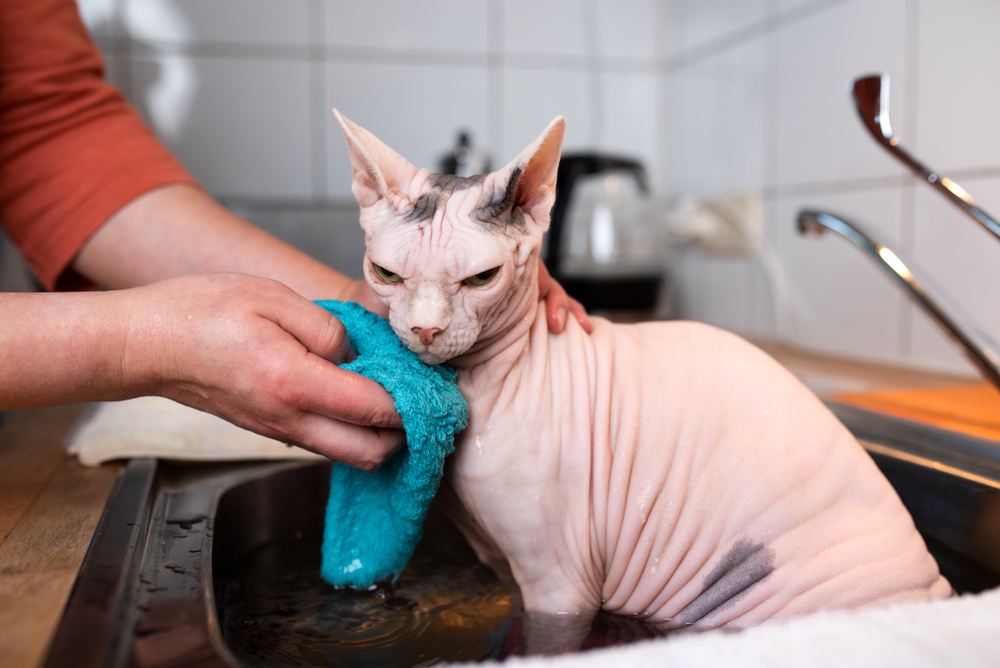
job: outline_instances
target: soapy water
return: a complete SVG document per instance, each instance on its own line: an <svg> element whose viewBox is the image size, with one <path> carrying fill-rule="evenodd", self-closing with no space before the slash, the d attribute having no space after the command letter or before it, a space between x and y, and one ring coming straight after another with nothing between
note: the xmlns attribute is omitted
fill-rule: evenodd
<svg viewBox="0 0 1000 668"><path fill-rule="evenodd" d="M508 589L489 568L482 565L455 529L445 523L425 525L425 536L406 568L393 583L383 583L372 591L333 588L320 578L316 541L294 539L274 541L255 551L237 572L217 585L224 638L229 649L244 666L334 666L338 667L427 666L435 663L500 659L520 654L523 648L522 623ZM599 615L582 649L617 644L654 636L656 631L640 622Z"/></svg>

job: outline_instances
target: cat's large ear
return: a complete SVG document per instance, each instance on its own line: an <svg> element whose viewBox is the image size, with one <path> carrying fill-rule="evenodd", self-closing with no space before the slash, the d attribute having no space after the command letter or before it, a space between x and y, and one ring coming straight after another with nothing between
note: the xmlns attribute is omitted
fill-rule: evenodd
<svg viewBox="0 0 1000 668"><path fill-rule="evenodd" d="M337 109L333 109L333 113L344 133L348 144L353 171L352 190L361 207L367 207L374 204L381 198L386 198L398 212L409 208L409 199L406 192L417 171L415 167L368 131L343 116Z"/></svg>
<svg viewBox="0 0 1000 668"><path fill-rule="evenodd" d="M541 233L548 228L550 212L555 200L555 186L565 129L565 118L558 115L547 127L539 137L500 172L508 180L516 180L516 187L514 205L520 207L523 213L531 218L534 223L542 226Z"/></svg>

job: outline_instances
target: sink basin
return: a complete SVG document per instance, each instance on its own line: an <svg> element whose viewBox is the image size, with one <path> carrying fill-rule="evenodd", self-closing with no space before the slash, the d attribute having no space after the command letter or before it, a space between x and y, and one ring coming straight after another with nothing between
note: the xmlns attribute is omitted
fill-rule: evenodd
<svg viewBox="0 0 1000 668"><path fill-rule="evenodd" d="M850 406L830 402L829 407L860 441L896 490L909 512L944 574L958 593L977 592L1000 586L1000 443L964 435Z"/></svg>
<svg viewBox="0 0 1000 668"><path fill-rule="evenodd" d="M452 526L432 511L412 563L395 583L385 583L372 594L333 590L318 579L319 550L330 465L326 463L281 462L225 464L177 464L137 458L122 470L75 584L45 666L195 666L236 668L280 662L290 665L424 665L439 658L474 661L504 656L516 643L519 628L506 591L476 559ZM997 444L891 418L844 405L829 406L856 435L897 490L945 575L960 594L1000 586L1000 449Z"/></svg>

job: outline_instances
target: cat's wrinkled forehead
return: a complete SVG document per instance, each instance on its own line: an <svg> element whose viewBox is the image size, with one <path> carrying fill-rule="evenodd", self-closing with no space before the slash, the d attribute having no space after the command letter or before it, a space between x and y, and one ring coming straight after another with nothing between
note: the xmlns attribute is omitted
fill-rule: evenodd
<svg viewBox="0 0 1000 668"><path fill-rule="evenodd" d="M445 208L452 195L457 192L478 188L482 188L482 194L477 204L470 214L470 218L489 229L500 230L510 225L517 229L523 229L523 217L519 211L513 210L518 181L524 168L517 166L504 181L497 174L462 177L454 175L430 174L422 186L420 194L413 203L411 209L403 219L407 222L421 222L433 219L437 212Z"/></svg>
<svg viewBox="0 0 1000 668"><path fill-rule="evenodd" d="M448 221L445 232L455 229L452 224L457 222L473 231L476 227L493 234L512 238L531 237L539 242L547 229L554 200L560 153L565 131L565 119L556 116L539 137L500 170L483 176L463 177L435 174L415 167L369 132L346 118L335 109L334 113L347 141L352 168L352 190L361 208L360 222L369 241L380 228L404 231L408 225L432 237L442 237L424 221ZM530 243L523 248L535 248Z"/></svg>

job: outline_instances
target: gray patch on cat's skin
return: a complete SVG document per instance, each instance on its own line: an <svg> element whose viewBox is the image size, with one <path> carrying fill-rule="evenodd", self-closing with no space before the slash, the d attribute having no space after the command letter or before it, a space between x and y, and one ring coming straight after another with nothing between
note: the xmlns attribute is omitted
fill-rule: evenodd
<svg viewBox="0 0 1000 668"><path fill-rule="evenodd" d="M485 179L485 175L477 175L469 177L462 177L454 175L431 174L425 183L423 188L424 192L418 198L405 218L405 222L421 222L433 218L438 207L444 205L452 193L474 187L482 183Z"/></svg>
<svg viewBox="0 0 1000 668"><path fill-rule="evenodd" d="M523 171L523 165L518 165L513 169L506 186L503 191L496 190L488 201L482 202L476 207L475 216L480 222L489 223L496 223L506 213L512 210L515 200L518 183ZM512 220L509 222L517 222Z"/></svg>
<svg viewBox="0 0 1000 668"><path fill-rule="evenodd" d="M773 572L774 553L762 544L743 539L736 543L705 579L705 590L685 607L676 617L677 622L688 625L693 624L715 611L732 603Z"/></svg>
<svg viewBox="0 0 1000 668"><path fill-rule="evenodd" d="M490 229L505 229L510 226L524 230L524 221L522 211L513 209L518 182L523 172L523 166L516 166L512 172L507 184L503 190L496 190L490 194L484 193L483 200L478 203L471 217ZM421 222L433 218L438 208L444 206L452 193L477 186L484 182L486 175L478 175L466 178L453 175L431 174L424 185L424 191L413 204L411 209L404 220L408 222Z"/></svg>

